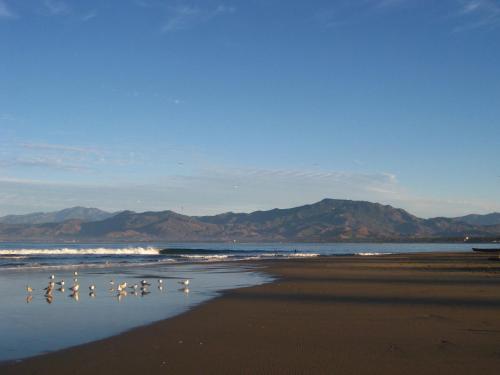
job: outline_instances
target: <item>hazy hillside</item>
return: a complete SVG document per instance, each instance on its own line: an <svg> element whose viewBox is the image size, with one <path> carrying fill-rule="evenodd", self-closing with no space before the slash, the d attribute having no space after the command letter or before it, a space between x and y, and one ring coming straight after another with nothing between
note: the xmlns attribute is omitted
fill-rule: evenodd
<svg viewBox="0 0 500 375"><path fill-rule="evenodd" d="M114 213L110 213L96 208L74 207L52 212L40 212L22 215L11 215L0 217L0 223L11 224L32 224L55 223L61 223L68 220L77 219L85 222L102 220L110 217L114 215Z"/></svg>
<svg viewBox="0 0 500 375"><path fill-rule="evenodd" d="M460 217L454 218L455 221L463 222L468 224L475 225L500 225L500 213L493 213L481 215L477 214L472 214Z"/></svg>
<svg viewBox="0 0 500 375"><path fill-rule="evenodd" d="M128 210L102 220L87 222L83 219L73 219L61 222L38 224L0 224L0 240L7 241L27 240L126 241L248 241L267 241L271 242L284 241L312 242L345 241L413 241L421 239L461 239L466 236L483 237L493 237L500 236L500 226L484 226L472 225L447 218L422 219L412 215L404 210L381 204L359 201L325 199L317 203L288 209L276 209L245 214L241 213L228 213L212 216L191 217L170 211L136 213Z"/></svg>

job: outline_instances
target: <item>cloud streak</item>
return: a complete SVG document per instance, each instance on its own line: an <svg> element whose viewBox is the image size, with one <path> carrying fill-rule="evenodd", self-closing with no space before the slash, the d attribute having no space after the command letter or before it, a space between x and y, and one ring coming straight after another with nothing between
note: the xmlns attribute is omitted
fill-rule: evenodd
<svg viewBox="0 0 500 375"><path fill-rule="evenodd" d="M46 10L52 15L65 15L69 13L70 13L70 8L68 4L65 1L61 0L43 0L43 4Z"/></svg>
<svg viewBox="0 0 500 375"><path fill-rule="evenodd" d="M208 22L216 17L235 12L235 8L223 5L220 5L211 9L202 8L197 6L185 5L178 6L169 8L168 12L169 14L167 20L160 30L165 33L190 29L198 25Z"/></svg>
<svg viewBox="0 0 500 375"><path fill-rule="evenodd" d="M315 202L325 198L349 199L371 201L401 207L418 216L458 216L475 211L484 213L500 209L499 203L470 199L460 199L416 196L403 187L395 175L390 173L357 173L333 171L278 169L240 168L208 168L189 175L166 175L159 180L140 183L134 180L117 182L115 178L100 184L82 184L63 181L59 182L0 176L0 191L10 199L0 203L0 213L4 214L32 212L38 210L55 210L75 205L91 206L113 211L125 209L140 211L170 209L184 214L199 215L215 214L228 211L247 212L277 208L286 208Z"/></svg>
<svg viewBox="0 0 500 375"><path fill-rule="evenodd" d="M87 154L96 154L101 153L97 149L84 147L72 146L55 144L37 143L20 143L23 148L34 150L41 150L58 151L78 153Z"/></svg>
<svg viewBox="0 0 500 375"><path fill-rule="evenodd" d="M500 3L494 0L459 0L460 8L458 12L458 16L463 22L463 24L455 27L454 31L458 32L482 28L497 28L500 24Z"/></svg>
<svg viewBox="0 0 500 375"><path fill-rule="evenodd" d="M7 4L5 0L0 0L0 19L4 18L2 19L16 18L16 16L15 14L10 8Z"/></svg>

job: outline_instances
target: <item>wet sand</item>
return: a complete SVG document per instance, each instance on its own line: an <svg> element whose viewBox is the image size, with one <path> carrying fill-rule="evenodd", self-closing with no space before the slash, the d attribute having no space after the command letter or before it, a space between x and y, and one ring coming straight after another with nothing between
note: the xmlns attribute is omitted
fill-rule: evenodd
<svg viewBox="0 0 500 375"><path fill-rule="evenodd" d="M490 260L492 254L422 254L369 257L341 257L289 260L259 261L264 270L278 277L274 283L254 287L232 290L182 315L106 339L0 367L0 374L306 374L498 374L500 370L500 261Z"/></svg>

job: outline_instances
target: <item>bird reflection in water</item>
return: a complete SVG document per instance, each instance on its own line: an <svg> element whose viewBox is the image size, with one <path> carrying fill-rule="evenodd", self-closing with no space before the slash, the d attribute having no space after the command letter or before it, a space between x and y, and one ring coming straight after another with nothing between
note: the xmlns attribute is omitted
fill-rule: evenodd
<svg viewBox="0 0 500 375"><path fill-rule="evenodd" d="M126 290L122 290L117 294L117 298L120 303L127 295L127 291Z"/></svg>
<svg viewBox="0 0 500 375"><path fill-rule="evenodd" d="M70 297L74 299L77 303L79 301L80 295L79 297L79 293L78 291L74 291L71 295L70 293Z"/></svg>

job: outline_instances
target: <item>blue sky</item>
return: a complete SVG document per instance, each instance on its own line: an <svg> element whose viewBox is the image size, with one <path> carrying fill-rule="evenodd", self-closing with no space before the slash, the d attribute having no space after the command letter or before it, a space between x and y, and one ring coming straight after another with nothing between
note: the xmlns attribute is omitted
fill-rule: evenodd
<svg viewBox="0 0 500 375"><path fill-rule="evenodd" d="M133 209L137 211L170 209L190 215L296 206L329 197L375 201L395 205L423 217L500 211L500 0L342 0L338 1L214 0L193 1L143 0L0 0L0 214L47 211L78 205L91 206L109 210Z"/></svg>

